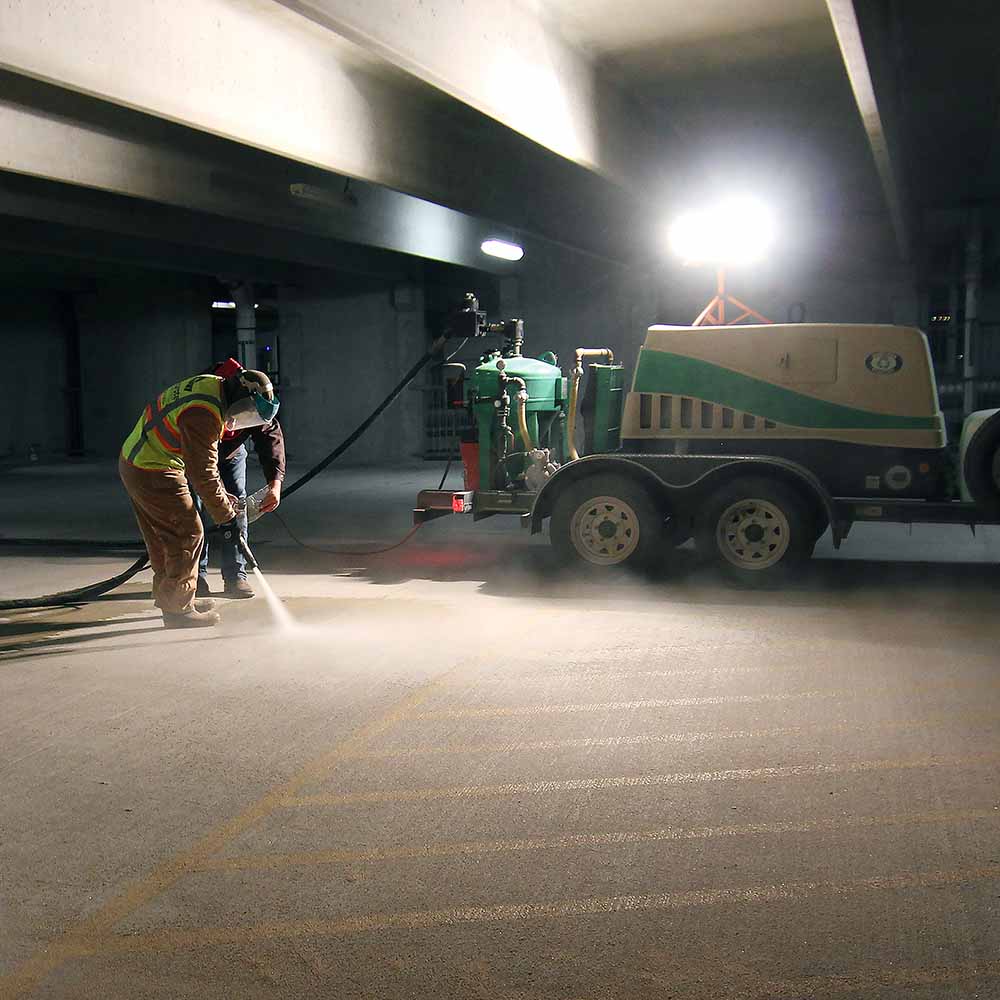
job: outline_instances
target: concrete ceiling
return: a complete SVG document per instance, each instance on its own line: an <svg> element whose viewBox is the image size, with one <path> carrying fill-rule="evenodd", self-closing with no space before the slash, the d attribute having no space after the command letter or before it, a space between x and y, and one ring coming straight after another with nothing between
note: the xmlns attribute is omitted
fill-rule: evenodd
<svg viewBox="0 0 1000 1000"><path fill-rule="evenodd" d="M218 160L239 160L240 173L275 175L285 196L262 201L272 213L285 211L290 181L357 178L371 183L371 198L391 187L471 215L480 213L518 230L623 260L650 260L657 229L681 208L736 189L772 201L781 219L784 257L824 268L841 258L892 262L911 235L906 216L1000 194L1000 142L996 141L1000 79L993 50L1000 23L997 0L965 0L960 16L933 0L445 0L280 0L243 5L211 0L218 18L186 16L210 0L142 8L158 19L149 32L111 33L81 6L69 5L56 37L32 0L0 0L0 66L7 66L8 98L0 113L32 115L33 134L58 120L33 98L16 108L15 73L130 109L128 122L116 121L131 149L159 151L162 137L146 135L140 115L220 138L189 151L193 173L216 178ZM6 169L148 198L150 194L39 168L27 154L56 162L25 141L8 146ZM446 259L465 257L403 245L381 234L374 244ZM158 72L149 73L145 57L116 58L147 41ZM108 0L127 28L135 15L129 0ZM857 63L845 54L845 24L854 31ZM267 73L240 53L267 51ZM131 161L94 154L105 171ZM215 181L200 209L211 211L221 189ZM173 179L146 170L133 177L165 184ZM306 220L332 226L350 214L342 205L336 218ZM877 114L858 108L865 85ZM171 152L184 151L191 143L172 137ZM273 86L294 71L295 86ZM400 234L414 229L401 214Z"/></svg>
<svg viewBox="0 0 1000 1000"><path fill-rule="evenodd" d="M665 215L732 191L752 193L772 204L782 223L784 258L829 261L860 245L876 259L891 261L896 255L891 219L826 0L568 0L540 0L545 15L567 39L590 55L599 71L638 102L671 142L650 190Z"/></svg>
<svg viewBox="0 0 1000 1000"><path fill-rule="evenodd" d="M570 41L605 63L614 65L623 79L635 84L732 69L736 65L784 57L790 51L836 51L836 45L825 0L743 0L735 5L731 0L593 0L542 0L543 9Z"/></svg>

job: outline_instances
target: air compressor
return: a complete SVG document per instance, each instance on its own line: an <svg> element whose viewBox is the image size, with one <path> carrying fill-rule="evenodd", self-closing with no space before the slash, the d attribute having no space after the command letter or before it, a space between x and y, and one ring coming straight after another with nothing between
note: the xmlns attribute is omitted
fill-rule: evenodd
<svg viewBox="0 0 1000 1000"><path fill-rule="evenodd" d="M448 336L502 338L470 374L457 370L451 377L451 397L473 418L461 446L465 489L421 491L413 516L415 524L454 513L471 513L476 520L499 513L518 514L534 533L548 520L550 541L559 555L605 569L653 564L688 539L736 579L751 582L778 577L803 564L827 529L838 549L856 522L1000 525L1000 411L983 411L967 418L957 466L948 444L926 337L917 328L874 324L777 324L711 328L652 326L647 333L627 392L625 371L609 348L579 348L566 375L551 352L525 357L522 320L490 323L471 294L451 322Z"/></svg>

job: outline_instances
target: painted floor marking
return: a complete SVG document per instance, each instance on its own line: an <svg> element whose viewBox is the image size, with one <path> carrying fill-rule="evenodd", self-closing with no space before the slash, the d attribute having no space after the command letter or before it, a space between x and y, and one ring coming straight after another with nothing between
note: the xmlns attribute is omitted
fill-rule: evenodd
<svg viewBox="0 0 1000 1000"><path fill-rule="evenodd" d="M781 737L813 736L819 733L863 733L897 731L954 725L954 718L945 716L929 716L905 720L874 721L863 724L834 723L749 730L719 730L640 734L604 737L588 737L493 743L476 743L428 744L409 747L361 750L356 759L391 759L450 754L465 755L477 753L500 754L574 748L587 749L607 747L614 748L629 746L709 743L719 740L765 740ZM962 717L962 724L997 723L997 712L990 711Z"/></svg>
<svg viewBox="0 0 1000 1000"><path fill-rule="evenodd" d="M704 706L731 704L751 704L797 700L843 697L845 692L815 690L802 692L688 697L664 699L645 699L625 701L515 706L464 707L449 709L439 709L415 713L412 718L418 720L434 720L552 715L645 709Z"/></svg>
<svg viewBox="0 0 1000 1000"><path fill-rule="evenodd" d="M436 720L553 715L664 708L751 704L818 699L853 699L874 694L889 694L896 690L908 693L945 688L950 690L972 687L980 692L985 685L994 686L1000 683L1000 678L991 678L985 682L956 681L952 678L940 678L929 681L897 686L889 684L882 684L866 687L860 685L845 689L822 689L801 691L735 695L697 696L676 698L580 703L555 703L507 706L460 707L428 710L414 714L411 718L418 720Z"/></svg>
<svg viewBox="0 0 1000 1000"><path fill-rule="evenodd" d="M68 928L11 973L0 977L0 1000L18 1000L31 994L42 981L67 960L96 953L94 942L108 938L116 924L167 890L207 858L223 850L227 845L276 809L305 786L322 778L344 758L403 719L447 682L446 675L429 682L412 692L379 718L365 725L286 781L265 794L241 813L207 833L191 847L157 866L143 879L129 886L106 902L91 915Z"/></svg>
<svg viewBox="0 0 1000 1000"><path fill-rule="evenodd" d="M715 666L701 662L704 654L684 658L692 665L657 668L622 669L620 656L610 659L604 664L593 658L577 662L572 661L551 665L542 670L532 669L523 673L503 672L470 679L455 680L448 686L456 688L478 688L485 684L506 684L512 687L554 685L567 681L581 681L602 680L612 681L643 678L706 678L738 676L771 675L787 676L804 673L828 674L831 666L825 662L817 665L814 648L808 658L798 653L778 661L770 659L766 663L751 665ZM996 655L987 653L966 654L966 659L978 659L991 666ZM912 676L925 676L926 672L916 668ZM667 662L674 657L666 656Z"/></svg>
<svg viewBox="0 0 1000 1000"><path fill-rule="evenodd" d="M287 796L278 804L285 808L296 808L396 802L426 801L441 799L500 797L521 794L543 794L566 791L604 791L613 789L786 778L832 774L848 774L939 767L955 767L996 762L1000 757L1000 752L958 756L929 756L900 759L885 759L837 764L816 764L719 770L707 772L684 772L529 782L515 782L490 785L475 785L342 793L323 793Z"/></svg>
<svg viewBox="0 0 1000 1000"><path fill-rule="evenodd" d="M512 687L554 685L569 681L616 681L637 678L701 678L722 677L776 673L796 673L809 669L809 664L797 665L793 668L763 666L683 668L656 670L627 670L613 669L603 670L596 668L554 670L550 672L525 674L504 674L453 682L449 687L456 689L471 688L476 689L485 684L506 684Z"/></svg>
<svg viewBox="0 0 1000 1000"><path fill-rule="evenodd" d="M170 929L142 933L112 935L82 946L77 955L173 951L310 937L343 937L380 931L421 929L468 924L499 923L668 910L717 905L755 905L798 901L821 895L846 896L866 892L891 892L953 886L1000 879L1000 864L967 869L925 872L842 881L807 881L739 887L622 895L554 901L460 907L447 909L368 914L329 920L276 921L247 926Z"/></svg>
<svg viewBox="0 0 1000 1000"><path fill-rule="evenodd" d="M432 844L424 847L396 847L361 850L334 850L231 856L215 856L196 866L197 871L231 872L254 870L275 870L293 867L382 862L436 857L479 856L512 852L582 848L618 847L655 842L833 832L840 830L986 821L1000 821L1000 806L990 808L851 817L691 828L664 828L634 831L618 831L596 834L572 834L557 836Z"/></svg>

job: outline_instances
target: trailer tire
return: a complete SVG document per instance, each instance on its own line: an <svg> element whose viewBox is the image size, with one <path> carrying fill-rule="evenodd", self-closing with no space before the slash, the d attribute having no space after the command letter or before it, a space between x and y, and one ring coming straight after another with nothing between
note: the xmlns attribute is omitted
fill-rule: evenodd
<svg viewBox="0 0 1000 1000"><path fill-rule="evenodd" d="M968 491L980 511L991 517L1000 516L1000 412L984 422L976 431L969 442L965 452L962 471Z"/></svg>
<svg viewBox="0 0 1000 1000"><path fill-rule="evenodd" d="M550 522L550 543L561 561L582 563L595 569L646 568L662 555L665 529L665 514L641 485L623 476L604 474L585 477L568 486L554 501Z"/></svg>
<svg viewBox="0 0 1000 1000"><path fill-rule="evenodd" d="M791 487L762 478L749 477L733 480L708 498L699 521L696 535L699 551L709 555L730 578L742 583L754 585L783 579L802 566L809 559L818 538L818 527L804 499Z"/></svg>

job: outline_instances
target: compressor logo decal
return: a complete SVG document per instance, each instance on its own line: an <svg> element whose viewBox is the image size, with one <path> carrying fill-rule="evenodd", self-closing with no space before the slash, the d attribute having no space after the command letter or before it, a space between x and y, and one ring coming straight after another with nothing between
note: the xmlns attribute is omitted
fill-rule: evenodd
<svg viewBox="0 0 1000 1000"><path fill-rule="evenodd" d="M894 374L902 368L903 360L901 356L893 352L873 352L865 358L865 364L868 370L877 374Z"/></svg>

